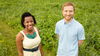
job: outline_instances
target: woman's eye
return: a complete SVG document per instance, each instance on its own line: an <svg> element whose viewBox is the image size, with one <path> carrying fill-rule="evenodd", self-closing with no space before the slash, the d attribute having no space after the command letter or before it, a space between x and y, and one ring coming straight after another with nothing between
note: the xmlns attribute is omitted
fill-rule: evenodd
<svg viewBox="0 0 100 56"><path fill-rule="evenodd" d="M28 21L25 23L30 23Z"/></svg>
<svg viewBox="0 0 100 56"><path fill-rule="evenodd" d="M27 20L25 23L29 23Z"/></svg>
<svg viewBox="0 0 100 56"><path fill-rule="evenodd" d="M33 22L32 20L31 22Z"/></svg>

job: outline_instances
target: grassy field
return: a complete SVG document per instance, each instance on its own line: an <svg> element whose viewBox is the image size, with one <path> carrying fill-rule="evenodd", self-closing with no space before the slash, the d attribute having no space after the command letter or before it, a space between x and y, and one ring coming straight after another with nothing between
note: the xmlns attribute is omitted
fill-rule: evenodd
<svg viewBox="0 0 100 56"><path fill-rule="evenodd" d="M43 48L45 56L56 56L58 40L55 37L54 31L56 22L63 18L62 16L61 9L61 5L65 2L69 1L74 3L76 7L75 15L75 19L79 21L84 27L85 29L85 33L86 39L83 44L79 49L79 56L100 56L100 0L0 0L0 25L1 23L0 28L0 56L18 56L18 55L15 42L15 37L18 32L23 29L20 24L20 21L22 13L27 12L27 11L31 13L35 16L37 23L37 25L35 25L39 28L40 34L40 35L42 39Z"/></svg>

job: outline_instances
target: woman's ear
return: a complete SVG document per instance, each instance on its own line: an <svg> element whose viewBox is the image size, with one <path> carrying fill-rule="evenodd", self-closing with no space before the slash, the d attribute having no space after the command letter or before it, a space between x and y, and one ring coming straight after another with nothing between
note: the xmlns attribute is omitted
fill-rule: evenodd
<svg viewBox="0 0 100 56"><path fill-rule="evenodd" d="M27 23L23 22L24 27L27 25L25 24Z"/></svg>

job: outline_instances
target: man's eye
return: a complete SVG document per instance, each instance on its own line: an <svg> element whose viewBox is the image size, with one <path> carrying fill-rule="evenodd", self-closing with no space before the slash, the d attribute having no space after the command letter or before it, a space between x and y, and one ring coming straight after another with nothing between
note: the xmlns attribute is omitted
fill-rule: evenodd
<svg viewBox="0 0 100 56"><path fill-rule="evenodd" d="M74 11L70 11L68 12L72 12Z"/></svg>
<svg viewBox="0 0 100 56"><path fill-rule="evenodd" d="M67 12L67 11L68 10L64 11Z"/></svg>

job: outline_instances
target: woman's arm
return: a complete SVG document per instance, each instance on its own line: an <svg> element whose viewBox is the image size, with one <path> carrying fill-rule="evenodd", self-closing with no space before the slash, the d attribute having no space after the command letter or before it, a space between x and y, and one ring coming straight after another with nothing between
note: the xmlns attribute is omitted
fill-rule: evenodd
<svg viewBox="0 0 100 56"><path fill-rule="evenodd" d="M43 47L42 49L42 44L40 42L39 47L39 48L41 55L42 56L44 56ZM35 31L36 29L39 35L40 35L40 32L38 28L36 27L35 26Z"/></svg>
<svg viewBox="0 0 100 56"><path fill-rule="evenodd" d="M42 49L42 44L40 42L39 47L39 48L41 55L42 56L44 56L43 47ZM36 28L38 27L35 27L38 32L39 36L40 34L39 29Z"/></svg>
<svg viewBox="0 0 100 56"><path fill-rule="evenodd" d="M44 56L43 47L42 49L42 44L39 45L39 51L40 49L41 56Z"/></svg>
<svg viewBox="0 0 100 56"><path fill-rule="evenodd" d="M18 54L19 56L23 56L23 43L22 45L23 38L21 37L23 37L21 33L17 33L19 34L16 36L16 44L18 52Z"/></svg>

